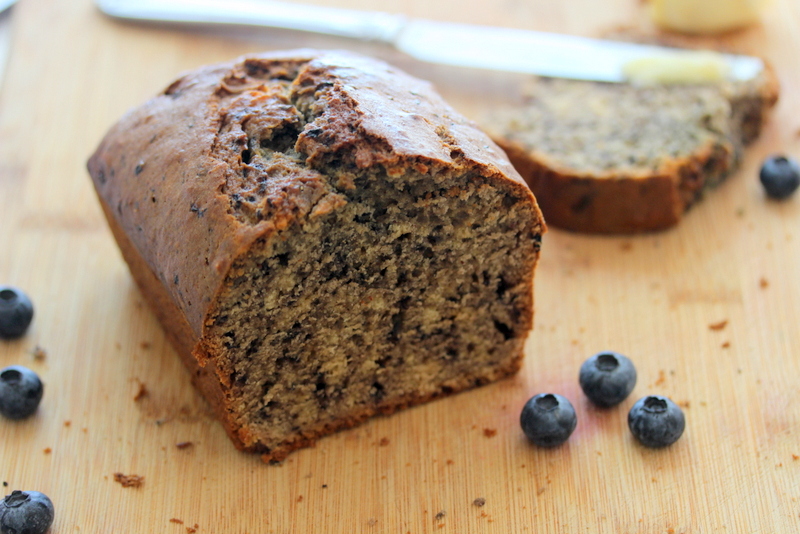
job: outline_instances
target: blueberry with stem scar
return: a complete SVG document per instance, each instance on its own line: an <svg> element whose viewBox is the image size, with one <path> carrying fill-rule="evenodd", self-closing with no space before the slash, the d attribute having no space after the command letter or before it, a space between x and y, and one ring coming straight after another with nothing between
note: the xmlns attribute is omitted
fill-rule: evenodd
<svg viewBox="0 0 800 534"><path fill-rule="evenodd" d="M0 414L7 418L17 420L24 419L32 415L37 409L43 395L43 384L35 372L23 366L13 365L0 370Z"/></svg>
<svg viewBox="0 0 800 534"><path fill-rule="evenodd" d="M20 337L25 334L32 320L34 312L32 303L28 296L19 289L9 286L0 286L0 338L12 339Z"/></svg>
<svg viewBox="0 0 800 534"><path fill-rule="evenodd" d="M628 397L636 384L637 376L636 370L630 359L623 355L615 352L607 351L596 354L584 362L580 369L579 376L579 383L586 396L595 404L602 407L610 407L618 404Z"/></svg>
<svg viewBox="0 0 800 534"><path fill-rule="evenodd" d="M52 525L54 518L54 508L50 499L42 493L35 491L21 491L15 490L0 502L0 534L44 534Z"/></svg>
<svg viewBox="0 0 800 534"><path fill-rule="evenodd" d="M638 400L631 409L628 416L628 422L631 432L643 445L653 448L658 448L670 445L679 439L685 430L685 417L680 407L667 397L656 395L650 395Z"/></svg>
<svg viewBox="0 0 800 534"><path fill-rule="evenodd" d="M524 433L533 443L542 447L555 447L567 441L577 425L577 419L575 411L569 400L560 395L551 393L544 393L535 396L528 400L521 411L520 423Z"/></svg>

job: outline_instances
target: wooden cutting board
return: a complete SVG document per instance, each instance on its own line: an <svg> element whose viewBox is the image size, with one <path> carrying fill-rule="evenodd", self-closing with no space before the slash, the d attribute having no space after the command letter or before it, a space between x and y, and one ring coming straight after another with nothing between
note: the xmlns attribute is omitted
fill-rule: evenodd
<svg viewBox="0 0 800 534"><path fill-rule="evenodd" d="M774 151L800 157L800 64L800 4L793 0L776 0L759 26L720 39L727 45L770 58L778 72L784 95L761 139L748 152L741 170L697 207L672 231L640 237L590 237L551 230L546 236L536 280L536 318L522 371L514 378L374 421L325 439L274 467L235 450L209 413L134 285L105 224L85 170L85 162L107 128L126 110L163 88L180 71L254 51L302 46L344 47L380 56L419 76L430 78L453 104L472 117L488 109L492 100L515 93L520 78L418 64L380 46L282 31L229 31L122 24L102 16L89 1L22 0L12 14L11 56L0 96L0 282L27 288L37 307L32 331L20 341L0 343L0 365L25 364L39 372L47 387L37 416L23 422L0 421L0 478L4 491L33 488L51 496L57 511L52 533L428 533L787 533L800 531L800 195L783 203L766 200L756 177L761 159ZM402 12L415 16L593 35L624 25L652 32L638 0L581 0L486 3L476 0L403 3L349 0L338 5ZM581 393L576 378L581 362L596 351L612 349L628 354L638 366L639 381L630 399L611 411L592 408ZM553 450L536 449L525 440L517 424L521 406L533 393L560 392L574 403L580 422L568 444ZM627 431L626 414L634 400L649 393L667 394L684 407L688 424L682 440L666 450L645 450ZM144 477L140 487L123 487L114 473Z"/></svg>

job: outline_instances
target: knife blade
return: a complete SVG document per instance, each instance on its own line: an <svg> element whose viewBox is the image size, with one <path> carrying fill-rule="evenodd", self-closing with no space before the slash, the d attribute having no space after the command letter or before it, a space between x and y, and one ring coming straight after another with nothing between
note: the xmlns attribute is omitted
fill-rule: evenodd
<svg viewBox="0 0 800 534"><path fill-rule="evenodd" d="M15 0L0 0L0 86L2 86L2 82L4 77L4 73L9 53L11 37L10 7L17 1Z"/></svg>
<svg viewBox="0 0 800 534"><path fill-rule="evenodd" d="M466 67L534 74L542 76L613 82L627 82L625 66L636 60L655 58L668 58L680 53L678 49L516 29L415 19L396 14L315 6L269 0L95 0L98 8L109 16L125 19L182 23L262 26L320 33L386 43L421 61ZM747 80L756 77L765 67L759 58L741 55L719 54L732 80Z"/></svg>

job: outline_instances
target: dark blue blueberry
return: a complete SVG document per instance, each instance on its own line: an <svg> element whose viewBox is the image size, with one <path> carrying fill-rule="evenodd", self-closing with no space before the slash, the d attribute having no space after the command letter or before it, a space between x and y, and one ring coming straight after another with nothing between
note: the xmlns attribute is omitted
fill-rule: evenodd
<svg viewBox="0 0 800 534"><path fill-rule="evenodd" d="M800 167L796 160L782 156L770 156L763 162L760 172L760 180L768 196L777 199L784 199L791 195L800 185Z"/></svg>
<svg viewBox="0 0 800 534"><path fill-rule="evenodd" d="M35 372L25 367L14 365L0 370L0 414L8 418L17 420L27 418L35 412L43 395L43 384Z"/></svg>
<svg viewBox="0 0 800 534"><path fill-rule="evenodd" d="M685 429L685 419L682 410L670 399L664 396L652 395L638 400L631 409L628 416L628 425L634 436L645 446L654 448L663 447L670 445L679 439Z"/></svg>
<svg viewBox="0 0 800 534"><path fill-rule="evenodd" d="M630 359L623 355L618 353L608 351L596 354L584 362L580 368L579 379L581 387L588 398L595 404L602 407L609 407L619 404L630 394L636 384L637 376L636 370Z"/></svg>
<svg viewBox="0 0 800 534"><path fill-rule="evenodd" d="M537 445L544 447L552 447L565 443L576 427L577 419L575 411L569 400L559 394L545 393L534 396L528 400L521 411L520 422L521 426L526 436Z"/></svg>
<svg viewBox="0 0 800 534"><path fill-rule="evenodd" d="M50 499L45 495L36 491L29 491L25 492L16 490L0 501L0 534L44 534L52 525L54 518L54 508Z"/></svg>
<svg viewBox="0 0 800 534"><path fill-rule="evenodd" d="M8 286L0 286L0 338L4 338L11 339L20 337L25 334L32 320L34 312L32 303L26 294L20 290L16 288Z"/></svg>

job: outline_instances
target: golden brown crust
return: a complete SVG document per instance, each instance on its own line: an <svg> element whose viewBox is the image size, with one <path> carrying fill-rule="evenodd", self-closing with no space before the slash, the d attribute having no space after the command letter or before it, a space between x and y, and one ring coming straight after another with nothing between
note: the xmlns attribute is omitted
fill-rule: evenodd
<svg viewBox="0 0 800 534"><path fill-rule="evenodd" d="M581 232L621 234L662 230L677 224L686 209L698 199L705 188L717 183L731 170L732 153L726 147L719 145L706 145L691 158L675 160L657 172L649 174L600 176L572 173L555 165L546 157L526 150L516 143L498 139L498 143L506 152L513 164L529 183L549 224L564 229Z"/></svg>
<svg viewBox="0 0 800 534"><path fill-rule="evenodd" d="M112 209L101 196L100 202L113 235L128 266L133 278L162 327L170 343L179 355L190 374L192 382L210 404L232 440L240 450L244 446L238 439L235 429L229 425L225 408L224 395L212 366L201 367L192 352L196 342L195 334L163 285L129 238L127 234L114 217Z"/></svg>

